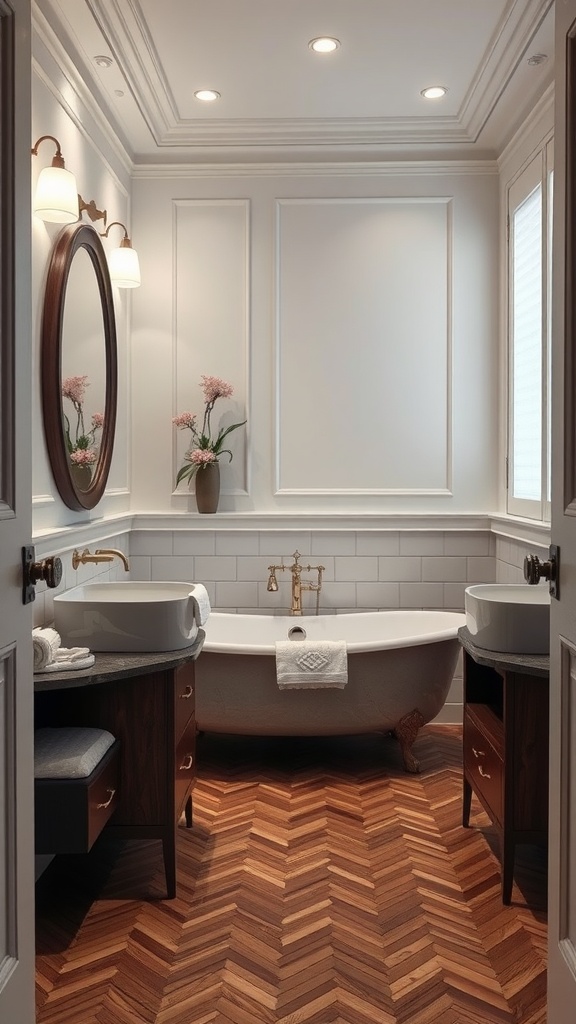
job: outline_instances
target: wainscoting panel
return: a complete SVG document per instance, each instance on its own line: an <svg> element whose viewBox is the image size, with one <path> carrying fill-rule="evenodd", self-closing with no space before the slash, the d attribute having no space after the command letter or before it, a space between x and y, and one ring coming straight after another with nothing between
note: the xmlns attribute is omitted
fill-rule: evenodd
<svg viewBox="0 0 576 1024"><path fill-rule="evenodd" d="M451 488L451 201L445 198L405 199L280 199L277 204L276 493L450 494Z"/></svg>
<svg viewBox="0 0 576 1024"><path fill-rule="evenodd" d="M198 428L202 429L204 398L200 383L201 375L221 377L234 387L234 397L217 402L211 417L212 437L218 430L245 419L248 405L248 327L249 307L248 294L249 200L210 200L179 200L174 203L175 288L174 301L174 414L189 411L198 415ZM226 455L221 461L221 487L225 493L247 493L246 429L240 429L229 435L227 447L233 451L233 460L230 464ZM175 435L174 476L182 463L184 453L192 444L189 430L179 430Z"/></svg>

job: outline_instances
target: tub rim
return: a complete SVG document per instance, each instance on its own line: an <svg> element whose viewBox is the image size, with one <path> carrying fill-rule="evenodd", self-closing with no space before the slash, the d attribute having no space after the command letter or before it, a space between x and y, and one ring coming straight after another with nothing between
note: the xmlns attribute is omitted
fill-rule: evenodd
<svg viewBox="0 0 576 1024"><path fill-rule="evenodd" d="M307 622L322 620L334 621L338 619L374 615L396 617L407 615L432 615L447 622L442 628L437 627L426 632L420 631L399 638L347 641L347 650L349 654L356 654L405 648L443 642L457 638L459 628L466 625L466 613L439 609L391 609L390 610L363 612L344 612L317 616L307 615L295 617L287 615L236 613L212 611L210 616L237 622L243 616L252 620L260 618L275 621L286 629L284 634L278 636L278 640L286 639L288 630L296 625L303 625ZM230 641L211 641L209 634L209 620L205 627L206 637L203 647L204 653L252 656L275 656L275 642L260 644L242 642L237 638Z"/></svg>

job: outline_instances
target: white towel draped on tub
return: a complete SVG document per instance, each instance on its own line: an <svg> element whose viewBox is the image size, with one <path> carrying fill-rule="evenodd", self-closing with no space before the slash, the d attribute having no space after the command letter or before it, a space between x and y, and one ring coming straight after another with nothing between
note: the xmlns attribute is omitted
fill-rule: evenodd
<svg viewBox="0 0 576 1024"><path fill-rule="evenodd" d="M314 641L310 640L298 641L276 641L276 664L277 680L279 689L309 688L334 688L343 689L347 681L347 648L346 641Z"/></svg>

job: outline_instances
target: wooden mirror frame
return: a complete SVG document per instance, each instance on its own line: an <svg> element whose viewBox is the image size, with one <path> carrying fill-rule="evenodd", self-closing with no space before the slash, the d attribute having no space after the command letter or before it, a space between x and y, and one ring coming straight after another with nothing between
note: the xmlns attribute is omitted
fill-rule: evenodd
<svg viewBox="0 0 576 1024"><path fill-rule="evenodd" d="M73 510L93 509L103 496L110 469L114 442L117 402L117 341L112 286L104 249L97 233L91 225L75 223L62 228L54 244L48 269L44 301L41 335L41 386L45 437L50 462L57 489L64 503ZM82 248L88 252L95 274L102 308L106 365L104 422L99 452L90 487L83 491L76 486L72 476L63 426L62 387L62 332L67 283L74 255Z"/></svg>

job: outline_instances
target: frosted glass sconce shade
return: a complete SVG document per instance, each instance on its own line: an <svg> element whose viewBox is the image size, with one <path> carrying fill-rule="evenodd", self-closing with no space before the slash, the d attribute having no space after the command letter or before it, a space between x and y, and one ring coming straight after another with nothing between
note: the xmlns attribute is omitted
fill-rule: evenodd
<svg viewBox="0 0 576 1024"><path fill-rule="evenodd" d="M48 138L55 143L57 150L50 167L43 168L39 175L33 205L33 210L35 214L45 221L66 224L73 223L79 219L79 209L78 194L75 176L65 168L64 161L58 140L51 136L42 136L31 150L33 155L37 155L39 143Z"/></svg>
<svg viewBox="0 0 576 1024"><path fill-rule="evenodd" d="M141 280L139 261L137 253L132 246L125 226L119 222L113 222L101 236L106 238L111 227L117 225L123 228L125 233L119 247L111 251L108 257L108 262L111 280L117 286L123 288L132 288L140 286Z"/></svg>

